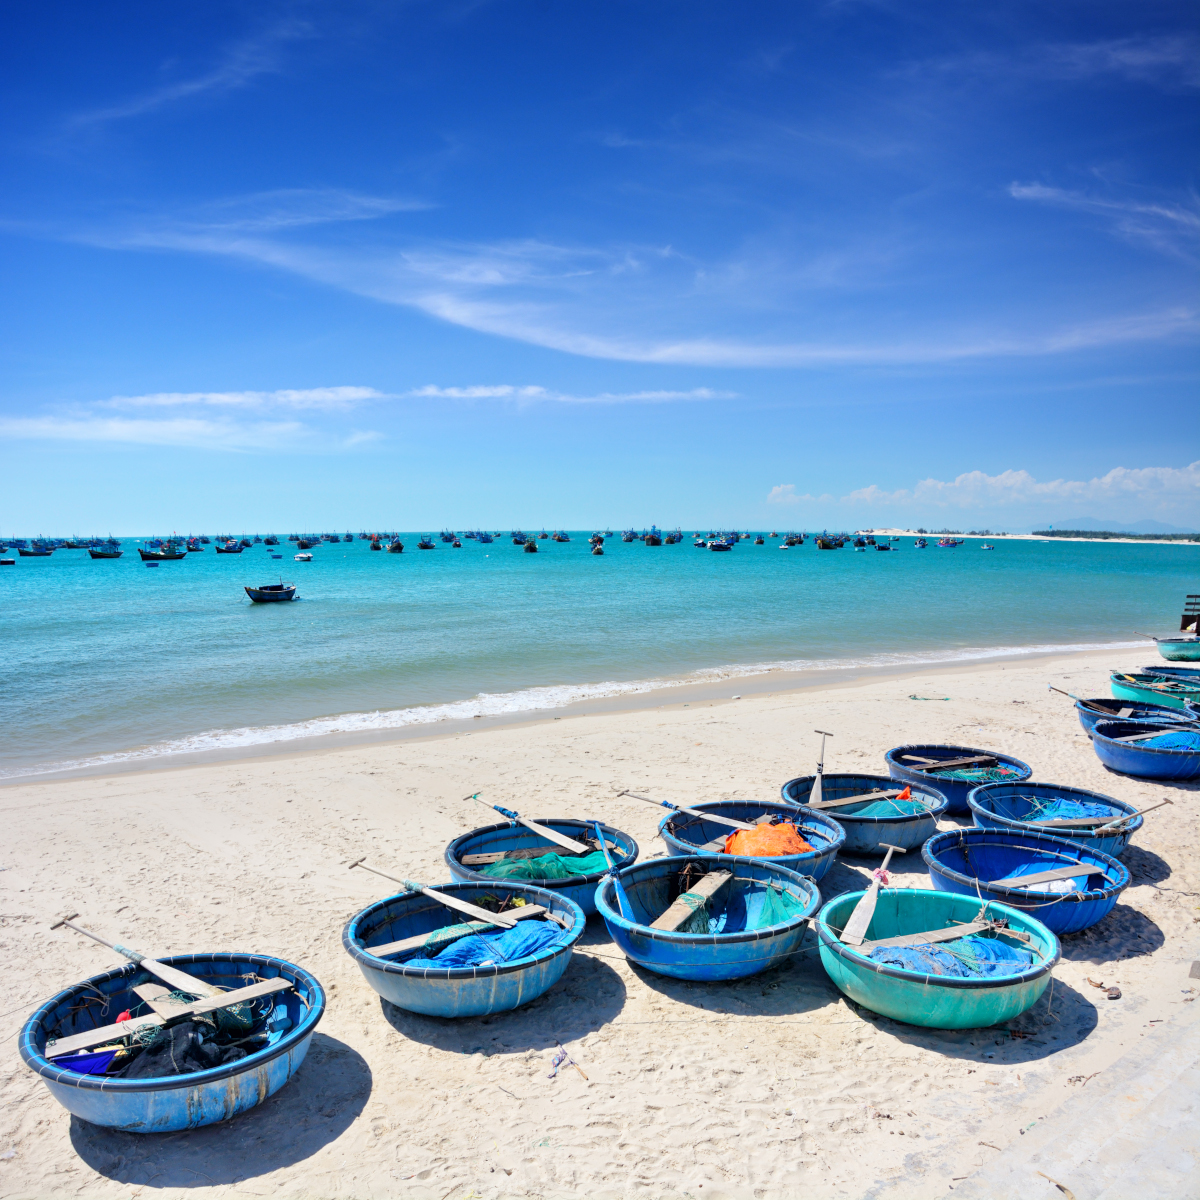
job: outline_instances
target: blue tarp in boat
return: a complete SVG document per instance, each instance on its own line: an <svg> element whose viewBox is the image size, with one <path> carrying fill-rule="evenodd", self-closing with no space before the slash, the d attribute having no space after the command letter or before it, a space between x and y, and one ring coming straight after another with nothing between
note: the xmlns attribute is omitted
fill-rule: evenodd
<svg viewBox="0 0 1200 1200"><path fill-rule="evenodd" d="M952 942L888 948L880 947L871 950L868 956L878 962L923 974L971 978L1020 974L1033 966L1035 958L1031 952L1009 944L1000 938L988 938L972 935Z"/></svg>
<svg viewBox="0 0 1200 1200"><path fill-rule="evenodd" d="M1118 819L1121 814L1113 811L1111 805L1053 797L1044 798L1028 797L1032 807L1022 816L1022 820L1031 822L1047 820L1072 819L1097 817Z"/></svg>
<svg viewBox="0 0 1200 1200"><path fill-rule="evenodd" d="M418 955L404 961L406 965L425 965L447 968L477 966L507 962L531 956L569 941L572 933L549 921L526 920L510 928L491 933L472 934L452 943L433 956Z"/></svg>
<svg viewBox="0 0 1200 1200"><path fill-rule="evenodd" d="M764 928L786 922L803 911L803 905L787 891L769 886L738 887L730 893L727 904L716 913L712 912L714 901L710 899L707 920L707 933L734 933Z"/></svg>

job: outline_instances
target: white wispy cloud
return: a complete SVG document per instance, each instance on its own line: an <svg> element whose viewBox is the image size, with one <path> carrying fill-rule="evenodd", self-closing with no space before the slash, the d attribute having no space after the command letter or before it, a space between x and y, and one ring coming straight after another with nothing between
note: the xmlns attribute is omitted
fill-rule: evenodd
<svg viewBox="0 0 1200 1200"><path fill-rule="evenodd" d="M873 485L848 493L843 499L851 504L888 506L976 508L1024 504L1043 501L1070 502L1079 501L1178 507L1192 505L1200 513L1200 460L1185 467L1115 468L1104 475L1087 480L1060 480L1038 481L1026 470L1008 470L993 476L981 471L966 472L951 480L924 479L911 487L889 491Z"/></svg>
<svg viewBox="0 0 1200 1200"><path fill-rule="evenodd" d="M67 122L68 128L82 129L137 116L157 110L177 102L209 93L221 93L244 87L256 77L281 70L280 48L287 42L311 36L310 27L301 20L286 20L253 37L242 40L228 49L222 59L210 70L187 79L182 79L119 102L75 114Z"/></svg>
<svg viewBox="0 0 1200 1200"><path fill-rule="evenodd" d="M181 224L197 232L268 233L322 224L374 220L400 212L419 211L433 207L429 202L410 198L377 196L336 188L293 188L279 189L211 202L200 207L195 211L190 222L185 218Z"/></svg>
<svg viewBox="0 0 1200 1200"><path fill-rule="evenodd" d="M100 402L100 406L117 409L172 408L195 406L235 409L261 409L280 408L300 410L344 411L364 401L389 399L390 395L368 387L339 386L307 389L282 389L270 391L198 392L175 392L155 393L133 396L119 396Z"/></svg>
<svg viewBox="0 0 1200 1200"><path fill-rule="evenodd" d="M170 446L234 450L269 449L283 442L292 443L310 433L300 422L261 422L249 423L188 417L165 419L136 419L119 417L42 415L29 417L0 417L0 436L13 439Z"/></svg>
<svg viewBox="0 0 1200 1200"><path fill-rule="evenodd" d="M782 484L772 487L765 500L769 504L788 506L804 503L819 503L826 504L834 501L835 497L829 494L814 495L807 493L797 495L794 484Z"/></svg>
<svg viewBox="0 0 1200 1200"><path fill-rule="evenodd" d="M1114 232L1129 239L1148 243L1160 250L1175 256L1191 257L1200 238L1200 208L1167 203L1106 198L1036 183L1024 184L1015 182L1009 185L1009 193L1014 199L1032 201L1106 217Z"/></svg>
<svg viewBox="0 0 1200 1200"><path fill-rule="evenodd" d="M415 398L429 398L467 400L498 399L527 404L542 402L582 404L664 403L729 399L736 398L739 393L705 388L697 388L684 391L662 390L647 390L623 393L603 392L585 396L579 396L539 386L491 385L459 387L443 387L429 385L409 391L406 395Z"/></svg>

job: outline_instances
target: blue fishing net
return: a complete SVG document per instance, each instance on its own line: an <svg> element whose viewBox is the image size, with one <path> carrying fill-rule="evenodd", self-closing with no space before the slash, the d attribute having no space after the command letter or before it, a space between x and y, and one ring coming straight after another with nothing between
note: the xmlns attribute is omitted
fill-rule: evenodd
<svg viewBox="0 0 1200 1200"><path fill-rule="evenodd" d="M781 888L767 886L736 889L730 896L727 903L718 914L708 910L704 917L705 924L696 929L690 928L692 921L681 931L692 932L731 933L760 929L786 922L803 911L803 905L795 896Z"/></svg>
<svg viewBox="0 0 1200 1200"><path fill-rule="evenodd" d="M1086 818L1091 817L1108 817L1116 820L1122 813L1111 805L1097 802L1072 800L1066 798L1030 796L1012 798L1016 800L1029 802L1029 808L1020 819L1031 821Z"/></svg>
<svg viewBox="0 0 1200 1200"><path fill-rule="evenodd" d="M873 948L867 956L878 962L922 974L950 976L961 978L1004 976L1018 974L1030 968L1034 962L1034 953L999 939L973 935L945 943L929 943L905 947Z"/></svg>
<svg viewBox="0 0 1200 1200"><path fill-rule="evenodd" d="M990 782L1002 782L1017 777L1021 774L1015 767L999 766L994 768L978 767L969 767L940 770L930 770L923 773L927 776L933 776L957 781L981 783Z"/></svg>
<svg viewBox="0 0 1200 1200"><path fill-rule="evenodd" d="M507 962L530 956L563 944L571 935L555 923L533 919L520 922L511 928L491 933L474 934L457 940L430 957L420 953L404 961L405 965L447 967L465 967Z"/></svg>
<svg viewBox="0 0 1200 1200"><path fill-rule="evenodd" d="M1158 749L1185 750L1195 751L1200 749L1200 732L1185 729L1176 731L1165 732L1158 736L1140 741L1137 745Z"/></svg>

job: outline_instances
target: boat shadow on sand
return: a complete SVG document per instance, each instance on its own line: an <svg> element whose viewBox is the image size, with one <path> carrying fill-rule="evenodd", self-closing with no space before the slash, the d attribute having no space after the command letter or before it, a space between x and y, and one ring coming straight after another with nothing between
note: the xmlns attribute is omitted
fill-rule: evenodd
<svg viewBox="0 0 1200 1200"><path fill-rule="evenodd" d="M579 1039L613 1021L625 1006L626 984L606 958L619 956L601 922L593 916L579 941L563 976L545 994L513 1010L478 1017L442 1018L409 1012L381 999L381 1012L390 1025L407 1039L448 1052L463 1054L507 1054L552 1048L558 1043ZM589 953L597 947L605 958Z"/></svg>
<svg viewBox="0 0 1200 1200"><path fill-rule="evenodd" d="M233 1184L302 1162L339 1137L361 1113L372 1090L371 1070L361 1055L340 1040L316 1032L304 1062L293 1079L274 1096L230 1120L196 1129L161 1134L125 1132L92 1124L72 1116L69 1134L73 1148L82 1160L97 1173L129 1187L186 1188Z"/></svg>

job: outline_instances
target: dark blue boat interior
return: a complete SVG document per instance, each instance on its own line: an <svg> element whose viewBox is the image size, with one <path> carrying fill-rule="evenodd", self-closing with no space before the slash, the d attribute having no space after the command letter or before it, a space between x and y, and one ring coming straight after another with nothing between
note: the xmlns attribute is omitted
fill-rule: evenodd
<svg viewBox="0 0 1200 1200"><path fill-rule="evenodd" d="M1118 864L1105 865L1102 859L1085 849L1060 845L1039 845L1036 837L1017 834L1010 839L999 831L979 831L987 836L974 838L954 836L964 831L952 831L951 838L929 851L939 865L968 877L988 881L1030 875L1050 869L1081 864L1079 875L1070 877L1079 891L1098 890L1115 883L1129 873ZM1089 873L1088 865L1095 869Z"/></svg>

